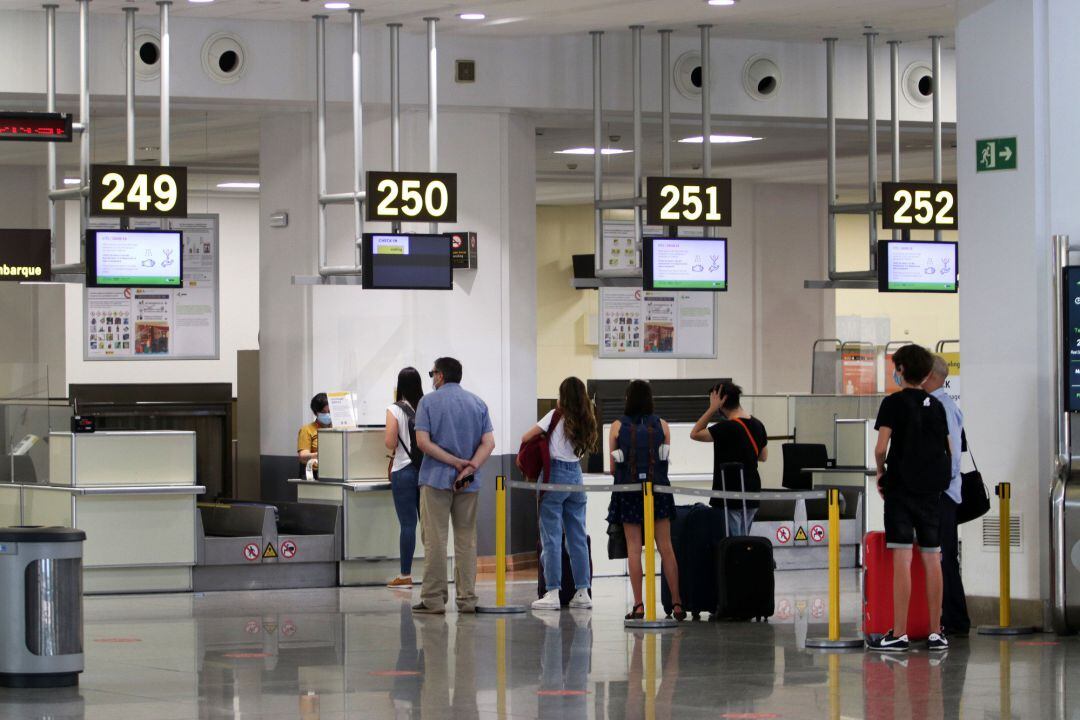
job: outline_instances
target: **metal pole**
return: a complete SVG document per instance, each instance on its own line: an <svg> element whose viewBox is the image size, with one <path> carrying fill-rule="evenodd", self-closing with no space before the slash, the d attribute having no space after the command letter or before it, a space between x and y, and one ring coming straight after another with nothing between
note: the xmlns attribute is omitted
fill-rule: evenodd
<svg viewBox="0 0 1080 720"><path fill-rule="evenodd" d="M941 36L931 36L932 48L932 66L933 86L932 99L933 121L933 143L934 183L941 183L943 179L942 168L942 128L940 104L941 70ZM934 241L940 241L942 237L942 231L934 230Z"/></svg>
<svg viewBox="0 0 1080 720"><path fill-rule="evenodd" d="M672 30L664 29L659 31L661 39L661 104L662 126L662 172L665 177L671 175L671 120L670 101L672 76L671 68L670 42Z"/></svg>
<svg viewBox="0 0 1080 720"><path fill-rule="evenodd" d="M316 152L318 217L317 224L319 273L323 276L327 261L326 236L326 209L321 199L327 191L326 154L326 102L325 93L326 89L325 74L325 23L328 16L315 14L316 34L316 123L317 148Z"/></svg>
<svg viewBox="0 0 1080 720"><path fill-rule="evenodd" d="M135 14L139 9L135 7L124 7L126 35L126 155L126 165L134 165L136 160L135 155L135 60L136 55L135 44Z"/></svg>
<svg viewBox="0 0 1080 720"><path fill-rule="evenodd" d="M603 201L602 108L602 31L591 31L593 62L593 142L594 180L594 264L597 275L601 274L604 269L602 262L602 240L603 234L602 211L598 204Z"/></svg>
<svg viewBox="0 0 1080 720"><path fill-rule="evenodd" d="M826 83L827 127L827 205L830 210L828 214L828 268L829 278L832 279L836 270L837 234L836 217L831 211L837 200L836 161L836 120L834 102L835 64L835 54L837 38L826 38Z"/></svg>
<svg viewBox="0 0 1080 720"><path fill-rule="evenodd" d="M1053 596L1052 614L1054 630L1062 634L1075 630L1070 626L1067 607L1066 584L1068 557L1066 550L1065 517L1065 493L1071 470L1071 438L1070 415L1062 405L1061 397L1058 392L1051 392L1051 402L1057 422L1056 431L1055 458L1051 497L1051 587ZM1070 237L1066 235L1054 235L1053 240L1053 255L1050 282L1053 289L1053 303L1055 331L1051 356L1054 361L1054 388L1063 388L1068 369L1064 362L1064 329L1065 325L1064 294L1064 268L1068 266Z"/></svg>
<svg viewBox="0 0 1080 720"><path fill-rule="evenodd" d="M79 264L85 263L85 235L89 220L90 205L87 191L90 184L90 144L91 138L90 115L90 39L89 0L79 0L79 43L80 53L79 76L79 121L83 128L80 138L80 189L82 193L80 197L80 249Z"/></svg>
<svg viewBox="0 0 1080 720"><path fill-rule="evenodd" d="M56 10L58 6L54 4L43 5L46 15L47 56L46 71L46 112L56 112ZM57 263L56 232L56 201L50 196L48 204L48 218L50 233L50 243L51 251L50 264L54 267ZM47 147L47 181L50 194L57 189L57 171L55 143L48 142Z"/></svg>
<svg viewBox="0 0 1080 720"><path fill-rule="evenodd" d="M352 51L351 64L352 68L353 152L353 189L356 196L353 201L354 221L354 265L359 268L362 261L363 205L361 194L364 189L363 164L363 113L362 102L361 19L363 9L349 9L352 26Z"/></svg>
<svg viewBox="0 0 1080 720"><path fill-rule="evenodd" d="M869 150L868 155L868 203L872 205L877 202L877 188L878 158L876 110L875 101L875 78L876 67L874 50L877 32L865 32L867 56L867 126ZM869 213L869 270L876 270L877 240L877 212L872 209Z"/></svg>
<svg viewBox="0 0 1080 720"><path fill-rule="evenodd" d="M711 124L711 108L710 35L712 25L702 23L700 27L701 43L700 53L701 59L701 103L702 151L702 175L707 178L712 175Z"/></svg>
<svg viewBox="0 0 1080 720"><path fill-rule="evenodd" d="M643 26L639 25L630 26L632 36L633 123L634 183L633 196L635 200L633 210L635 250L641 253L642 235L642 216L641 207L636 203L637 199L643 196L642 179L642 96L643 92L642 55L642 34Z"/></svg>
<svg viewBox="0 0 1080 720"><path fill-rule="evenodd" d="M900 87L900 41L893 40L888 42L890 49L890 95L891 117L891 143L892 147L891 162L891 180L898 183L900 179L900 126L899 109ZM902 236L900 230L894 229L892 233L892 240L900 240Z"/></svg>
<svg viewBox="0 0 1080 720"><path fill-rule="evenodd" d="M400 169L400 28L403 26L399 23L391 23L387 26L390 31L390 59L391 141L391 170L397 173ZM400 232L401 225L399 221L391 222L392 232Z"/></svg>
<svg viewBox="0 0 1080 720"><path fill-rule="evenodd" d="M170 142L170 90L171 71L170 67L171 43L169 25L169 8L172 4L172 0L159 0L157 4L160 9L160 47L161 51L160 86L160 142L161 152L160 166L169 166L171 161Z"/></svg>
<svg viewBox="0 0 1080 720"><path fill-rule="evenodd" d="M428 109L429 113L428 124L429 146L429 172L437 172L438 166L438 97L436 24L440 19L432 16L423 19L427 25L428 55ZM438 223L432 222L430 226L430 232L435 235L438 231Z"/></svg>

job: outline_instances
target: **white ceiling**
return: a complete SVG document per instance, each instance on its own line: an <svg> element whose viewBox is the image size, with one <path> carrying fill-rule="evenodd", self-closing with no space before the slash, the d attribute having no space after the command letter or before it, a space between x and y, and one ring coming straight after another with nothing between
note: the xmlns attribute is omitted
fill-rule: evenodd
<svg viewBox="0 0 1080 720"><path fill-rule="evenodd" d="M548 35L581 32L592 29L625 29L630 23L692 31L698 23L714 23L717 37L742 37L764 39L817 41L827 35L856 36L869 24L889 38L912 39L938 33L951 37L955 28L958 0L741 0L733 7L711 7L702 0L352 0L354 6L364 10L364 22L380 23L399 21L412 26L428 15L442 18L442 31L491 35ZM177 17L233 18L259 20L307 21L314 13L326 13L335 21L346 21L346 11L324 11L322 0L217 0L208 4L195 4L182 0L174 0L173 15ZM154 0L92 0L91 12L120 12L120 8L135 5L143 13L157 13ZM42 0L0 0L0 8L40 10ZM482 11L488 18L480 22L459 21L456 14L466 11ZM74 12L78 6L71 0L53 0L60 3L62 12Z"/></svg>

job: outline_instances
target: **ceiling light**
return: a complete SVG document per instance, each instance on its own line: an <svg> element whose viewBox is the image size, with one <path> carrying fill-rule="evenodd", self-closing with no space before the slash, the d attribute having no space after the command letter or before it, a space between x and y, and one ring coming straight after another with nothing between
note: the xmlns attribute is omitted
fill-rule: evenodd
<svg viewBox="0 0 1080 720"><path fill-rule="evenodd" d="M206 4L211 3L215 0L188 0L190 4L191 3L200 4Z"/></svg>
<svg viewBox="0 0 1080 720"><path fill-rule="evenodd" d="M332 10L348 9L351 7L349 2L327 2L323 5L325 9Z"/></svg>
<svg viewBox="0 0 1080 720"><path fill-rule="evenodd" d="M738 0L706 0L707 4L711 6L731 6L735 5Z"/></svg>
<svg viewBox="0 0 1080 720"><path fill-rule="evenodd" d="M229 182L217 183L217 188L222 189L253 190L260 189L261 183L257 181L233 181Z"/></svg>
<svg viewBox="0 0 1080 720"><path fill-rule="evenodd" d="M595 150L591 147L580 147L576 148L571 148L554 152L555 154L574 155L595 155ZM632 153L632 150L628 150L616 148L601 148L601 156L612 155L618 155Z"/></svg>
<svg viewBox="0 0 1080 720"><path fill-rule="evenodd" d="M711 144L731 144L758 141L763 138L743 135L717 135L715 134L710 136ZM697 136L687 137L679 140L680 143L701 144L703 141L703 136L699 135Z"/></svg>
<svg viewBox="0 0 1080 720"><path fill-rule="evenodd" d="M474 12L469 12L465 13L458 14L459 19L469 21L474 21L483 20L487 17L484 13Z"/></svg>
<svg viewBox="0 0 1080 720"><path fill-rule="evenodd" d="M65 186L66 185L70 186L79 185L82 181L78 178L65 178L63 182Z"/></svg>

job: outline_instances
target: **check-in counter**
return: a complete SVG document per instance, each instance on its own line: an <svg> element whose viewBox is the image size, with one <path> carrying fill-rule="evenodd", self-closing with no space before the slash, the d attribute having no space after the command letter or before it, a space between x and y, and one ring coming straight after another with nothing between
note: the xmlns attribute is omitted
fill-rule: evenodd
<svg viewBox="0 0 1080 720"><path fill-rule="evenodd" d="M387 453L384 443L384 427L369 427L353 430L324 429L319 431L319 479L311 481L303 479L290 480L297 488L297 499L302 503L320 503L336 505L342 508L342 559L339 565L339 583L344 586L382 585L400 572L399 525L387 476ZM423 572L423 548L418 527L416 552L413 565L413 576L419 578ZM448 557L452 555L452 530L448 550Z"/></svg>
<svg viewBox="0 0 1080 720"><path fill-rule="evenodd" d="M18 509L18 524L68 526L85 530L87 537L84 553L84 591L88 593L187 591L192 590L192 568L196 559L196 497L206 489L196 485L195 433L178 431L137 432L50 433L50 475L48 485L0 485L0 509L5 521Z"/></svg>

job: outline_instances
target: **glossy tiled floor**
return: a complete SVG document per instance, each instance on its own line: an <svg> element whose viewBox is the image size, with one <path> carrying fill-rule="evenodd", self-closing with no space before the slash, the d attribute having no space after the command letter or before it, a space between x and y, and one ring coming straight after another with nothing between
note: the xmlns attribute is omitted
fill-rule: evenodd
<svg viewBox="0 0 1080 720"><path fill-rule="evenodd" d="M644 636L623 631L626 583L615 580L597 581L595 611L498 619L492 616L411 616L408 592L360 589L86 599L86 670L79 688L66 691L0 691L0 719L83 718L99 720L297 718L313 720L348 718L545 718L556 720L646 718L1080 718L1080 683L1066 681L1080 663L1080 640L1042 635L1009 643L977 637L957 642L944 658L917 651L900 660L861 653L827 656L801 649L807 633L822 632L825 606L818 573L783 573L778 577L777 614L770 624L685 623L672 633ZM851 591L844 595L843 619L854 621L858 597ZM512 585L514 599L528 601L536 584ZM855 588L854 575L844 585Z"/></svg>

